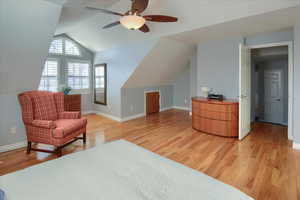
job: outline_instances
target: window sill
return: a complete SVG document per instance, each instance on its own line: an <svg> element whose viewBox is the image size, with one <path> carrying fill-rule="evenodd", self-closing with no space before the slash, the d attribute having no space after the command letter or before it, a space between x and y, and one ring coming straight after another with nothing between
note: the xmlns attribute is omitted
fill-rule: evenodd
<svg viewBox="0 0 300 200"><path fill-rule="evenodd" d="M90 90L91 89L84 89L82 90L73 90L69 93L72 94L77 94L88 95L92 94Z"/></svg>

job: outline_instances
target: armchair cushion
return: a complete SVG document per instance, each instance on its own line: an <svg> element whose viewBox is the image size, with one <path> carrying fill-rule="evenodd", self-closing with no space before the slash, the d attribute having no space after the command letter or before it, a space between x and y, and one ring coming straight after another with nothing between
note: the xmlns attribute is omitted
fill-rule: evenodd
<svg viewBox="0 0 300 200"><path fill-rule="evenodd" d="M80 119L81 117L81 116L80 112L62 112L60 113L59 114L59 119Z"/></svg>
<svg viewBox="0 0 300 200"><path fill-rule="evenodd" d="M31 96L33 103L35 112L34 113L34 119L41 120L49 120L53 121L57 119L58 116L57 113L55 102L54 98L52 93L46 92L39 92L39 93L32 95Z"/></svg>
<svg viewBox="0 0 300 200"><path fill-rule="evenodd" d="M33 126L43 128L52 129L56 128L56 123L55 125L54 121L40 120L33 120L32 123Z"/></svg>
<svg viewBox="0 0 300 200"><path fill-rule="evenodd" d="M81 118L79 119L60 119L55 121L55 123L57 128L53 130L53 136L56 138L63 138L76 131L81 129L85 128L87 123L87 119L85 118Z"/></svg>

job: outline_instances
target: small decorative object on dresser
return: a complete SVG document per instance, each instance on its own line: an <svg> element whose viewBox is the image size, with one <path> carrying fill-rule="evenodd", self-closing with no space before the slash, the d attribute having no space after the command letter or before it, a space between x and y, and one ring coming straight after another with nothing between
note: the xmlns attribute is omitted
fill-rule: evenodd
<svg viewBox="0 0 300 200"><path fill-rule="evenodd" d="M202 87L201 90L203 94L204 97L207 98L209 94L209 91L210 93L211 89L207 87Z"/></svg>
<svg viewBox="0 0 300 200"><path fill-rule="evenodd" d="M238 102L228 100L224 101L210 100L206 98L200 97L192 97L192 125L194 129L207 133L225 137L238 137Z"/></svg>
<svg viewBox="0 0 300 200"><path fill-rule="evenodd" d="M72 112L76 111L77 112L81 112L81 94L73 94L69 95L64 95L64 100L65 104L64 102L65 111L69 111Z"/></svg>

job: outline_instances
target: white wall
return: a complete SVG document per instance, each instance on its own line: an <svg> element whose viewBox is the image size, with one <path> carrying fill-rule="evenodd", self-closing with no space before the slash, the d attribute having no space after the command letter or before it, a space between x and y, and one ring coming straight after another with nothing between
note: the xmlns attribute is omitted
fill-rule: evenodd
<svg viewBox="0 0 300 200"><path fill-rule="evenodd" d="M191 101L191 66L187 66L181 74L174 83L173 86L173 105L176 107L184 108L186 109L190 109ZM191 65L190 62L189 65Z"/></svg>
<svg viewBox="0 0 300 200"><path fill-rule="evenodd" d="M198 68L197 63L197 48L196 50L190 59L190 91L191 97L197 96L197 92L198 88L197 83L197 66Z"/></svg>
<svg viewBox="0 0 300 200"><path fill-rule="evenodd" d="M104 51L100 52L95 55L94 64L107 63L107 101L108 105L105 106L94 104L93 109L113 116L121 119L121 89L125 83L142 61L147 54L151 51L153 47L157 42L157 40L147 40L142 42L125 45L117 47Z"/></svg>
<svg viewBox="0 0 300 200"><path fill-rule="evenodd" d="M144 109L145 103L144 105L145 100L144 96L145 92L150 91L160 91L160 98L161 100L160 109L164 109L171 108L173 105L173 86L169 85L165 85L167 86L148 87L142 88L122 88L122 118L130 117L131 116L140 115L144 114L145 110Z"/></svg>
<svg viewBox="0 0 300 200"><path fill-rule="evenodd" d="M58 22L62 6L57 4L39 0L28 0L24 1L16 0L0 0L0 25L1 29L0 46L0 102L0 146L7 145L24 141L26 137L23 124L21 118L20 107L17 98L17 94L25 90L30 90L37 89L40 79L43 65L47 56L49 47ZM10 129L16 127L16 134L10 134Z"/></svg>
<svg viewBox="0 0 300 200"><path fill-rule="evenodd" d="M300 117L300 25L296 25L294 29L294 114L294 131L293 129L294 136L293 134L294 140L295 142L300 143L300 125L299 121Z"/></svg>
<svg viewBox="0 0 300 200"><path fill-rule="evenodd" d="M238 99L239 77L239 44L243 42L243 38L233 38L235 39L230 39L218 41L212 41L198 45L197 64L197 95L202 97L201 87L207 87L213 89L213 93L219 93L224 94L225 98L234 99Z"/></svg>
<svg viewBox="0 0 300 200"><path fill-rule="evenodd" d="M294 37L294 34L292 29L290 29L290 30L278 32L264 33L259 34L252 36L247 37L246 40L246 45L250 45L249 46L253 45L257 45L269 43L275 43L287 41L293 41Z"/></svg>

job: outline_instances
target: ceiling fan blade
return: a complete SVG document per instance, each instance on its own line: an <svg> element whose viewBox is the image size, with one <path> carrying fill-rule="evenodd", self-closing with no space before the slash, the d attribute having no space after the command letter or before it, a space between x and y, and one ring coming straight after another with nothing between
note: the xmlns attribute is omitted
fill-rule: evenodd
<svg viewBox="0 0 300 200"><path fill-rule="evenodd" d="M118 22L114 22L103 27L103 29L105 29L110 28L115 26L120 25L120 21L116 21Z"/></svg>
<svg viewBox="0 0 300 200"><path fill-rule="evenodd" d="M136 12L137 11L139 13L143 13L141 12L145 11L148 6L149 2L149 0L132 0L132 12Z"/></svg>
<svg viewBox="0 0 300 200"><path fill-rule="evenodd" d="M149 32L151 30L149 28L145 23L139 30L145 33Z"/></svg>
<svg viewBox="0 0 300 200"><path fill-rule="evenodd" d="M125 16L123 14L108 10L100 8L86 7L87 9L92 10L98 11L106 14L118 15L119 16Z"/></svg>
<svg viewBox="0 0 300 200"><path fill-rule="evenodd" d="M147 15L143 17L148 21L159 22L177 22L178 20L178 18L169 16L161 15Z"/></svg>

